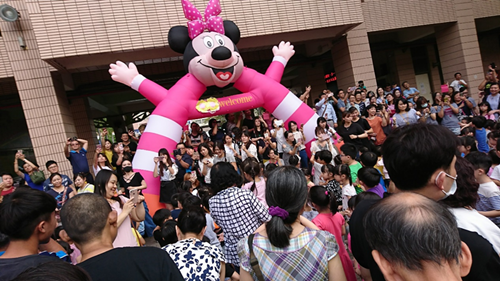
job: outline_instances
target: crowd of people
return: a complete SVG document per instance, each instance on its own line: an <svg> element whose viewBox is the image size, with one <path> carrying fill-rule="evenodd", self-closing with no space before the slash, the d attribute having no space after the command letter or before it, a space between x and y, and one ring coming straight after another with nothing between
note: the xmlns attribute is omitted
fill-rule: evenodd
<svg viewBox="0 0 500 281"><path fill-rule="evenodd" d="M61 275L78 280L329 280L496 280L500 274L500 161L499 89L495 75L489 73L479 87L483 90L479 106L469 94L470 88L458 72L448 91L434 93L430 102L407 82L368 91L362 82L346 91L322 91L313 105L318 115L315 139L307 146L303 125L288 119L288 124L266 112L256 116L252 110L227 115L223 124L212 118L206 131L193 121L174 150L161 149L151 161L155 166L153 174L160 183L160 201L165 207L150 215L142 191L148 187L141 175L133 171L132 162L139 138L131 131L124 132L119 143L107 141L105 129L90 166L87 159L88 141L74 137L67 140L64 151L73 168L74 180L60 172L56 161L48 161L45 165L50 177L45 179L43 172L20 151L15 154L14 172L26 183L14 188L12 174L2 173L0 213L0 280L32 280L47 270L51 277ZM145 246L144 237L153 237L161 249ZM299 99L307 102L312 89L308 86Z"/></svg>

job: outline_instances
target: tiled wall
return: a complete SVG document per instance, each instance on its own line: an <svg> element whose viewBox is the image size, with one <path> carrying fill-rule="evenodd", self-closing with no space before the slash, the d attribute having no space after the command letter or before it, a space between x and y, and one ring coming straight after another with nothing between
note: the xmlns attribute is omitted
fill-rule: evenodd
<svg viewBox="0 0 500 281"><path fill-rule="evenodd" d="M452 10L457 1L452 0L367 0L363 0L362 7L364 17L368 32L402 28L414 26L436 24L456 21L456 17Z"/></svg>
<svg viewBox="0 0 500 281"><path fill-rule="evenodd" d="M375 89L377 85L374 70L366 28L365 24L361 24L349 32L348 31L347 37L345 37L336 42L332 48L332 54L334 65L338 79L338 87L345 90L353 86L357 85L357 81L362 80L364 81L364 85L369 89Z"/></svg>
<svg viewBox="0 0 500 281"><path fill-rule="evenodd" d="M406 81L409 83L411 87L417 87L416 82L414 69L411 52L410 48L406 48L404 49L396 49L394 53L395 55L395 59L397 63L397 71L398 75L399 83L402 87L403 82Z"/></svg>
<svg viewBox="0 0 500 281"><path fill-rule="evenodd" d="M0 78L12 77L14 75L13 74L10 62L7 53L6 47L4 43L4 41L2 37L0 37Z"/></svg>
<svg viewBox="0 0 500 281"><path fill-rule="evenodd" d="M429 45L427 46L428 58L429 56L430 77L431 88L435 91L440 91L441 79L440 81L439 66L438 67L436 63L437 63L435 47L433 45Z"/></svg>
<svg viewBox="0 0 500 281"><path fill-rule="evenodd" d="M481 18L486 17L499 16L500 14L500 4L498 0L474 0L472 1L473 5L474 18Z"/></svg>
<svg viewBox="0 0 500 281"><path fill-rule="evenodd" d="M483 65L483 69L486 73L489 64L493 62L497 65L497 69L500 69L500 36L496 35L492 35L488 36L482 36L479 42Z"/></svg>
<svg viewBox="0 0 500 281"><path fill-rule="evenodd" d="M51 75L49 65L42 61L38 51L38 47L24 1L11 1L7 3L17 8L22 16L18 23L7 22L0 20L0 28L2 32L5 51L12 70L16 83L33 147L38 164L43 167L45 162L49 160L54 160L58 162L62 172L67 173L70 169L70 163L64 158L63 148L67 132L75 131L72 121L71 113L67 108L67 100L65 92L55 88ZM23 35L28 49L24 50L19 46L18 38Z"/></svg>
<svg viewBox="0 0 500 281"><path fill-rule="evenodd" d="M147 1L117 0L90 1L78 0L57 1L43 0L26 0L38 41L42 58L49 58L80 55L95 53L117 52L125 50L161 47L166 46L169 27L186 24L180 0L151 0ZM240 28L243 37L271 34L327 27L337 25L353 24L362 22L360 1L356 0L327 0L273 1L263 0L243 1L221 0L222 12L221 16L226 19L235 21ZM191 2L203 12L208 1L198 0Z"/></svg>
<svg viewBox="0 0 500 281"><path fill-rule="evenodd" d="M436 36L438 45L443 76L445 80L453 79L454 73L461 72L465 81L467 81L471 88L476 88L484 78L481 55L478 42L473 12L473 4L468 0L456 0L454 7L456 13L461 15L455 23L444 28L440 29L436 32ZM477 93L474 91L472 93L474 97Z"/></svg>

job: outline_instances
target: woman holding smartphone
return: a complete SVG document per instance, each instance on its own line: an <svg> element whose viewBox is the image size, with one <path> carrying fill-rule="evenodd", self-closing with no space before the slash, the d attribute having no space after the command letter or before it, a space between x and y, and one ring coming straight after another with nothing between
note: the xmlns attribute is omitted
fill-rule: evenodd
<svg viewBox="0 0 500 281"><path fill-rule="evenodd" d="M308 168L308 157L306 152L304 143L306 139L304 134L303 131L303 123L299 129L296 122L291 120L288 124L288 126L289 130L293 133L295 140L300 143L300 145L298 149L299 153L298 153L301 159L301 168Z"/></svg>
<svg viewBox="0 0 500 281"><path fill-rule="evenodd" d="M163 148L158 151L158 157L154 157L155 167L153 173L154 178L160 176L160 197L159 201L165 204L168 210L173 210L172 200L172 196L177 193L177 189L175 183L175 178L178 172L178 168L176 164L172 160L167 149Z"/></svg>
<svg viewBox="0 0 500 281"><path fill-rule="evenodd" d="M137 195L137 204L122 195L117 195L117 185L118 179L111 170L103 170L96 175L95 184L95 193L104 197L108 202L113 210L116 210L118 215L117 224L118 229L116 238L113 242L113 248L122 247L132 247L139 246L132 231L131 225L132 221L139 222L143 221L146 213L143 203L144 199L143 195Z"/></svg>
<svg viewBox="0 0 500 281"><path fill-rule="evenodd" d="M438 116L442 118L441 125L447 128L452 131L456 135L460 135L460 128L459 121L458 117L460 113L460 109L458 107L455 103L451 103L451 95L448 93L443 94L443 99L440 103L437 110Z"/></svg>
<svg viewBox="0 0 500 281"><path fill-rule="evenodd" d="M132 200L133 198L130 193L133 189L138 195L142 196L142 190L147 188L146 182L140 173L134 172L132 168L132 164L130 160L124 160L122 163L123 176L120 180L120 186L124 189L126 196ZM141 203L145 210L144 225L146 233L148 237L152 237L154 229L156 226L153 221L148 209L147 205L145 201Z"/></svg>
<svg viewBox="0 0 500 281"><path fill-rule="evenodd" d="M210 173L211 169L214 164L214 160L212 151L206 143L203 143L199 145L200 160L198 164L200 169L200 172L203 177L204 181L206 185L210 185L211 183Z"/></svg>
<svg viewBox="0 0 500 281"><path fill-rule="evenodd" d="M292 131L285 131L284 135L286 139L286 141L283 145L283 160L285 165L290 165L289 160L292 155L296 155L301 144L301 142L297 142Z"/></svg>

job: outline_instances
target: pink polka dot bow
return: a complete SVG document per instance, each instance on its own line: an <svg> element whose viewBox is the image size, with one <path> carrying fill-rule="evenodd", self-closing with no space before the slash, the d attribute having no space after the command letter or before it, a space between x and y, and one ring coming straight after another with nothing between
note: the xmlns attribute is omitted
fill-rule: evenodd
<svg viewBox="0 0 500 281"><path fill-rule="evenodd" d="M221 13L221 8L219 0L210 0L205 10L204 15L204 20L197 8L188 0L182 0L183 10L186 18L191 21L187 22L188 28L189 37L193 39L199 35L205 30L216 32L222 34L224 34L223 18L216 16Z"/></svg>

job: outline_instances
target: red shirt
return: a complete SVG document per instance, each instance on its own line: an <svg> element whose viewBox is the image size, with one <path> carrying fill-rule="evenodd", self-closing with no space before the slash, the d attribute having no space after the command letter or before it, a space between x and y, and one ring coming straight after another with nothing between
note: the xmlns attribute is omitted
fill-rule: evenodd
<svg viewBox="0 0 500 281"><path fill-rule="evenodd" d="M8 189L4 189L1 193L1 196L5 196L11 193L15 190L14 186L10 186L12 187Z"/></svg>

